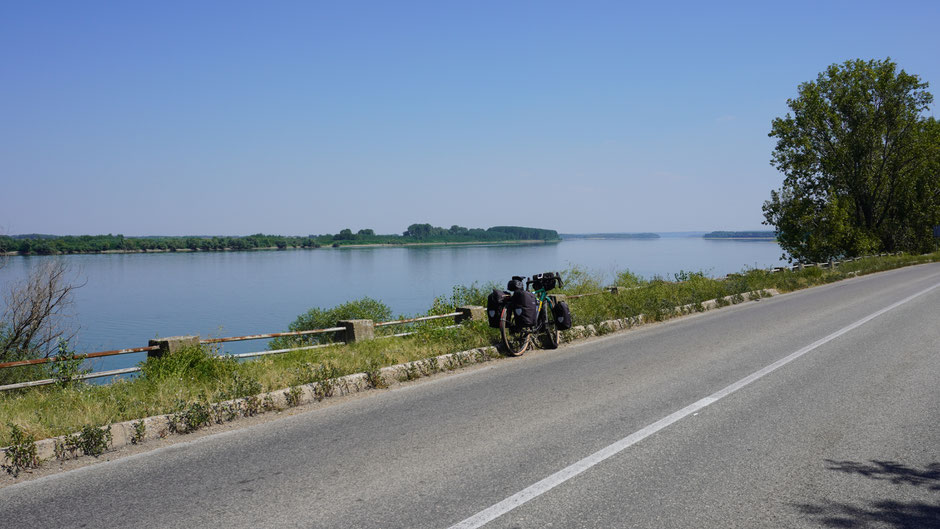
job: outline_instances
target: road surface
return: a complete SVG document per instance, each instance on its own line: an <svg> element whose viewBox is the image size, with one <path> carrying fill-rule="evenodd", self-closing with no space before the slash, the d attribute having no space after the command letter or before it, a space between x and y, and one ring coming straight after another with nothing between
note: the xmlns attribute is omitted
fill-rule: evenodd
<svg viewBox="0 0 940 529"><path fill-rule="evenodd" d="M310 412L0 489L0 527L223 527L227 529L263 527L491 527L495 528L548 527L726 528L737 527L940 527L940 263L881 273L653 325L515 359L509 359L323 407Z"/></svg>

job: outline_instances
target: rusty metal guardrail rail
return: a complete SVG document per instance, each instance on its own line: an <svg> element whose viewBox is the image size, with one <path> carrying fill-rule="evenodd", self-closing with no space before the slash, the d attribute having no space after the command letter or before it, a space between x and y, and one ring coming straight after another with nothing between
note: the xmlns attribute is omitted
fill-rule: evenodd
<svg viewBox="0 0 940 529"><path fill-rule="evenodd" d="M295 336L305 336L330 333L343 333L340 340L333 342L306 346L232 354L218 355L222 358L247 358L286 353L293 351L310 350L340 345L367 338L350 333L350 327L346 325L328 328L312 330L257 334L229 337L197 339L192 343L205 344L214 344ZM453 325L442 327L447 329L459 327L462 320L482 319L482 307L461 307L458 311L445 314L374 323L369 320L354 320L361 322L367 322L364 327L373 329L389 326L415 323L448 318L453 318L457 321ZM127 354L146 352L150 354L161 351L162 345L151 345L144 347L129 348L76 355L71 358L82 360ZM140 372L140 367L125 368L82 374L75 378L79 380L110 377ZM0 369L39 365L58 361L57 357L43 358L0 363ZM0 391L5 391L54 384L56 379L43 379L0 386ZM388 338L412 335L415 331L381 336L377 338Z"/></svg>

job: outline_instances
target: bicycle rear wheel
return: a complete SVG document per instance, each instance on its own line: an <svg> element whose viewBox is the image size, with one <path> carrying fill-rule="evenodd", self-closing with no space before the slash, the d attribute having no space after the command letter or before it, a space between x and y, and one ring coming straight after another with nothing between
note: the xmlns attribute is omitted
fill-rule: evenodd
<svg viewBox="0 0 940 529"><path fill-rule="evenodd" d="M521 356L527 350L529 343L529 333L522 329L514 330L513 321L513 315L510 307L503 307L500 318L500 330L503 343L509 355L514 356Z"/></svg>

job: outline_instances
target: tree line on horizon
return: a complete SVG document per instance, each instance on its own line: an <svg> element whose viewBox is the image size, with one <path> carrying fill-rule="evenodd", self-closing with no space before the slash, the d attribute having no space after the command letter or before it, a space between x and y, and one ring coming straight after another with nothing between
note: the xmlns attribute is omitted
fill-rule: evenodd
<svg viewBox="0 0 940 529"><path fill-rule="evenodd" d="M425 224L412 224L401 234L377 234L371 229L362 229L355 233L350 229L345 229L336 234L297 236L288 236L257 234L245 236L164 236L126 237L120 234L67 236L36 234L0 236L0 253L17 253L23 255L44 255L106 252L111 251L141 252L154 251L206 251L303 248L335 247L353 244L393 244L451 242L490 242L528 240L551 241L560 239L555 230L512 226L497 226L486 229L476 228L467 228L455 225L448 229Z"/></svg>
<svg viewBox="0 0 940 529"><path fill-rule="evenodd" d="M756 231L715 231L707 233L701 237L708 239L733 239L737 238L754 239L775 239L777 234L773 231L761 230Z"/></svg>

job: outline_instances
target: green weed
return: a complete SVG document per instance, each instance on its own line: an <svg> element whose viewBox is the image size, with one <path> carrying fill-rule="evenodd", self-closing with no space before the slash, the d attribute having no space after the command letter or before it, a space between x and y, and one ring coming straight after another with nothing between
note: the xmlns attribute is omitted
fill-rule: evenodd
<svg viewBox="0 0 940 529"><path fill-rule="evenodd" d="M263 403L260 397L256 395L251 395L244 398L242 405L242 412L245 417L251 417L261 413L263 409Z"/></svg>
<svg viewBox="0 0 940 529"><path fill-rule="evenodd" d="M376 361L370 361L364 372L367 387L375 389L380 389L389 387L381 374L381 369L382 365Z"/></svg>
<svg viewBox="0 0 940 529"><path fill-rule="evenodd" d="M285 393L285 399L287 407L295 407L300 404L303 393L303 389L298 386L291 386Z"/></svg>
<svg viewBox="0 0 940 529"><path fill-rule="evenodd" d="M184 401L180 400L177 404L176 410L168 416L168 427L171 432L184 434L192 432L210 424L212 417L212 410L209 404L203 400L188 403Z"/></svg>
<svg viewBox="0 0 940 529"><path fill-rule="evenodd" d="M97 458L107 450L112 440L112 434L109 426L98 427L85 424L79 432L67 435L63 439L54 441L54 452L56 459L65 460L76 458L80 455L90 455Z"/></svg>
<svg viewBox="0 0 940 529"><path fill-rule="evenodd" d="M57 352L48 365L49 376L55 380L58 387L63 388L72 388L80 385L85 382L80 377L90 372L88 368L81 368L85 359L85 355L77 355L73 349L69 348L69 343L65 340L59 340L57 347Z"/></svg>
<svg viewBox="0 0 940 529"><path fill-rule="evenodd" d="M0 464L0 468L2 468L14 477L17 477L21 471L40 467L41 462L37 455L37 450L35 438L21 429L16 424L8 423L11 432L9 445L6 449L4 459L6 463Z"/></svg>
<svg viewBox="0 0 940 529"><path fill-rule="evenodd" d="M145 421L142 419L132 423L133 433L130 439L132 444L136 445L142 443L145 438L146 434L146 426Z"/></svg>

